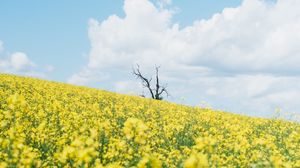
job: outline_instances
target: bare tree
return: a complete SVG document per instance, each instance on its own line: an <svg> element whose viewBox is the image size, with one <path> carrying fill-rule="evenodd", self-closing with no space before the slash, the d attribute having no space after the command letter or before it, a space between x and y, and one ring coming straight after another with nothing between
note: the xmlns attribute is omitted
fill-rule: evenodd
<svg viewBox="0 0 300 168"><path fill-rule="evenodd" d="M151 84L152 78L147 79L149 78L144 77L140 71L140 66L137 64L136 68L133 68L133 74L142 81L143 88L144 87L148 89L150 94L152 98L157 100L161 100L163 99L162 94L164 94L165 93L168 97L168 93L166 89L167 86L166 85L164 86L160 85L159 78L159 73L158 75L159 69L161 67L157 66L155 67L156 71L156 83L154 88L151 87ZM145 97L144 94L143 97Z"/></svg>

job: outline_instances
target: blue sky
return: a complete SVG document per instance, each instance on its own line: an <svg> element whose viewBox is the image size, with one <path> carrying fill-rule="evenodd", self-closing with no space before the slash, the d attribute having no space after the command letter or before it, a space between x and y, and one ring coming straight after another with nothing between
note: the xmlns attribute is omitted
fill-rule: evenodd
<svg viewBox="0 0 300 168"><path fill-rule="evenodd" d="M300 3L296 0L280 0L276 1L264 0L207 0L203 1L189 0L118 0L110 1L106 0L74 1L40 1L36 0L24 1L0 1L0 72L32 76L80 85L84 85L129 94L139 94L144 91L140 86L139 82L131 76L131 67L136 63L142 64L143 72L149 76L152 74L154 64L161 65L162 80L168 83L171 96L167 100L192 105L200 105L203 100L212 107L242 114L271 117L275 108L280 107L283 111L300 113L300 106L296 101L300 96L298 63L300 63L298 42L300 38L298 32Z"/></svg>
<svg viewBox="0 0 300 168"><path fill-rule="evenodd" d="M35 62L40 65L52 65L56 69L47 76L54 80L65 81L71 75L80 69L82 62L87 61L87 57L90 47L88 36L88 21L91 17L102 21L112 14L116 14L120 16L125 16L122 8L123 4L123 0L115 0L111 1L107 0L71 1L62 1L58 0L52 1L40 1L36 0L24 1L10 0L12 1L0 1L0 8L1 12L0 19L1 23L0 32L0 40L4 42L5 49L8 51L20 51L24 52ZM204 18L209 18L214 13L222 11L224 7L236 6L240 4L241 0L228 0L221 3L216 0L212 1L198 1L192 0L184 1L173 1L173 5L179 8L180 11L175 15L174 20L184 25L191 24L195 19ZM66 62L68 66L65 66Z"/></svg>
<svg viewBox="0 0 300 168"><path fill-rule="evenodd" d="M93 17L101 19L105 19L109 14L114 13L122 14L122 1L90 1L87 3L84 1L42 1L35 0L29 1L16 1L2 1L0 6L1 14L0 16L1 24L0 34L1 40L5 42L5 49L9 51L21 51L26 53L34 61L40 65L52 65L56 68L50 75L51 79L65 81L67 77L80 68L82 61L85 61L84 54L89 52L89 42L87 34L88 24L87 26L88 19ZM66 69L66 64L68 65Z"/></svg>

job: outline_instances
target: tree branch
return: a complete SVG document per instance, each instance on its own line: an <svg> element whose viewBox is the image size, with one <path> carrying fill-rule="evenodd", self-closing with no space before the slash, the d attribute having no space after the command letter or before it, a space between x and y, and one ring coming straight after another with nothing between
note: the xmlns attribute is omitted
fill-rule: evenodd
<svg viewBox="0 0 300 168"><path fill-rule="evenodd" d="M133 74L135 75L142 80L142 85L147 88L148 88L149 91L153 99L155 99L155 97L153 91L152 92L150 81L151 83L152 78L149 79L151 80L149 80L142 75L139 69L140 69L139 65L137 63L137 68L135 69L133 69Z"/></svg>
<svg viewBox="0 0 300 168"><path fill-rule="evenodd" d="M153 99L161 100L164 98L161 95L164 93L166 93L167 96L169 96L167 89L166 91L166 86L161 86L159 80L159 70L160 66L157 66L155 67L156 71L156 77L155 75L156 83L155 88L151 88L151 84L152 78L148 79L142 75L142 73L140 71L140 67L137 63L136 68L133 68L133 73L137 78L141 79L143 87L147 88L149 91Z"/></svg>
<svg viewBox="0 0 300 168"><path fill-rule="evenodd" d="M155 93L156 91L155 98L158 99L159 99L160 96L159 91L160 86L159 83L158 71L159 67L156 66L156 86Z"/></svg>

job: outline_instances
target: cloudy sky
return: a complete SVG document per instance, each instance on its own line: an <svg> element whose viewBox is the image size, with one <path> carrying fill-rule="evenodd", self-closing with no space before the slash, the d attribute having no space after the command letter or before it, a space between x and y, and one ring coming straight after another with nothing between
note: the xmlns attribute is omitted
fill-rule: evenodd
<svg viewBox="0 0 300 168"><path fill-rule="evenodd" d="M272 117L276 108L281 108L283 112L300 114L300 52L300 0L225 0L221 2L217 0L116 0L112 1L104 0L78 1L74 2L57 0L45 2L35 0L23 1L0 1L0 72L32 76L80 85L84 85L127 94L136 94L147 93L147 90L142 88L139 82L131 73L132 66L137 63L141 66L141 70L148 78L153 74L155 65L160 66L161 81L168 84L168 88L170 95L167 99L174 102L192 105L200 105L253 116Z"/></svg>

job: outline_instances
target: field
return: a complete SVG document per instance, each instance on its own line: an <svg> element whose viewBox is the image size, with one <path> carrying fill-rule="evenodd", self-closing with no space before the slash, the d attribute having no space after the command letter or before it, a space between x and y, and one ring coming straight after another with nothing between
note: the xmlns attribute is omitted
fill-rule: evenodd
<svg viewBox="0 0 300 168"><path fill-rule="evenodd" d="M137 97L118 94L110 92L29 78L0 74L0 167L147 167L184 167L188 168L217 167L300 167L300 125L292 122L255 118L195 107L191 107Z"/></svg>

